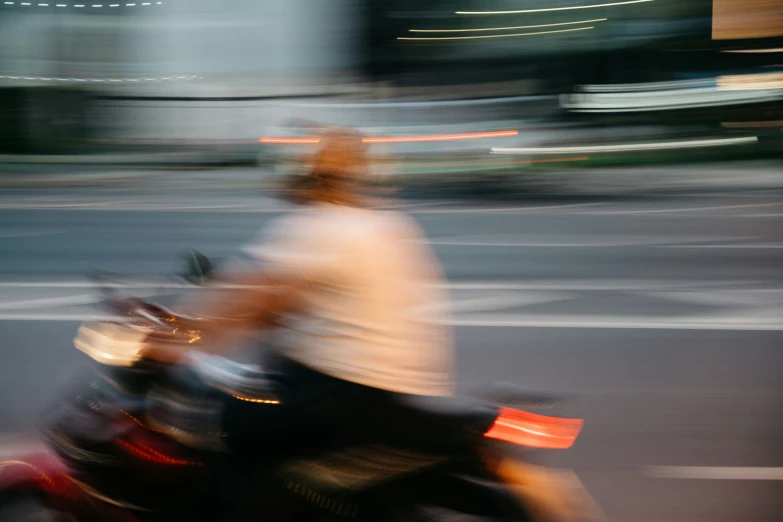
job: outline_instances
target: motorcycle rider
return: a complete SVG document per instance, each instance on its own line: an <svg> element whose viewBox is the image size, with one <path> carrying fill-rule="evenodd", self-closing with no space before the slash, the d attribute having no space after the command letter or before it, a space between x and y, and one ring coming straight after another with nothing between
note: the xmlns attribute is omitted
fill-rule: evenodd
<svg viewBox="0 0 783 522"><path fill-rule="evenodd" d="M380 418L386 431L403 430L410 418L405 408L399 407L399 396L443 397L453 394L453 346L446 318L447 299L443 273L419 226L403 212L377 209L368 190L370 171L365 146L359 133L344 129L326 129L305 175L294 177L288 188L299 207L274 221L244 249L252 263L236 263L217 274L213 284L226 289L208 291L183 303L190 313L199 317L198 327L211 342L191 348L219 353L230 348L241 334L274 326L277 349L268 365L283 385L288 444L298 445L297 435L307 431L297 422L345 423L364 428L376 427ZM249 442L266 434L269 412L262 413L267 421L243 419L238 429ZM180 358L182 347L163 344L151 348L149 355L171 360ZM393 420L392 410L403 416Z"/></svg>
<svg viewBox="0 0 783 522"><path fill-rule="evenodd" d="M230 348L239 334L274 325L277 349L270 369L284 390L277 390L285 412L285 422L270 421L270 409L245 408L229 429L249 446L271 437L269 426L285 424L286 429L275 429L275 445L296 449L312 444L312 432L316 430L325 438L325 426L350 426L353 432L363 431L399 439L409 437L408 427L416 422L410 408L400 407L400 396L444 397L453 394L453 350L450 331L446 323L446 297L443 273L419 226L403 212L377 209L367 189L370 173L365 146L360 135L352 130L328 129L322 135L307 174L293 178L288 187L299 208L273 221L259 237L244 248L253 263L236 263L216 275L213 285L230 285L231 289L204 292L202 299L187 298L187 309L199 318L199 327L211 341L196 349L221 352ZM155 348L157 358L179 358L181 348L163 345Z"/></svg>
<svg viewBox="0 0 783 522"><path fill-rule="evenodd" d="M218 274L216 284L231 283L234 288L221 291L216 299L212 291L193 309L191 296L187 305L204 319L200 325L215 337L275 323L280 329L282 356L315 372L357 385L404 394L443 396L453 394L453 351L449 328L445 325L446 297L442 271L419 226L403 212L376 209L366 188L369 170L365 147L358 132L334 128L323 133L309 172L292 185L301 208L273 221L261 235L243 249L257 263L233 267ZM211 350L228 348L227 343L210 343Z"/></svg>
<svg viewBox="0 0 783 522"><path fill-rule="evenodd" d="M278 349L270 370L277 385L274 406L234 401L233 415L226 411L224 429L246 448L272 446L275 450L259 452L279 458L316 446L328 448L333 426L341 426L340 436L351 432L357 441L382 439L401 446L424 439L429 447L448 448L450 440L438 435L461 432L430 421L427 412L411 408L408 397L445 397L453 394L453 349L446 314L447 299L442 271L416 223L402 212L375 208L367 189L369 167L362 138L354 131L335 129L324 132L307 174L294 180L290 186L300 208L272 222L257 240L244 247L253 263L237 263L219 272L214 284L218 287L187 298L178 308L191 313L193 326L209 344L157 342L148 346L146 357L176 362L193 350L221 353L233 347L232 341L248 332L275 327ZM246 466L212 469L216 488L209 492L221 498L225 519L240 520L256 511L251 506L259 501L259 487L252 476L257 465L240 446L236 453ZM519 494L529 497L540 489L523 480L529 471L488 453L491 465L527 488ZM266 495L263 502L275 502L275 495ZM326 474L315 464L319 480Z"/></svg>

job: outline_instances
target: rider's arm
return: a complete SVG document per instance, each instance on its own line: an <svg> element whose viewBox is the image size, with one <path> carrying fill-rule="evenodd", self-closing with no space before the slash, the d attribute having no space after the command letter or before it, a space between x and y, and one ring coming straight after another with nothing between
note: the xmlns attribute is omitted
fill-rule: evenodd
<svg viewBox="0 0 783 522"><path fill-rule="evenodd" d="M174 308L185 314L200 318L193 326L203 332L202 339L206 341L195 343L191 348L201 351L220 352L232 349L237 339L253 331L274 326L283 314L299 306L299 289L320 279L335 261L335 238L316 233L311 220L302 221L299 217L287 217L276 222L261 238L244 248L251 261L237 261L219 271L215 280L204 289L186 297ZM152 353L159 358L178 358L184 349L180 347L156 346Z"/></svg>
<svg viewBox="0 0 783 522"><path fill-rule="evenodd" d="M206 288L184 298L173 308L193 319L184 319L187 328L198 332L199 341L190 345L166 342L165 338L157 342L151 342L145 356L151 358L175 363L187 352L194 350L212 353L223 353L235 347L237 340L250 333L274 326L281 314L296 306L296 284L259 270L232 270L224 271Z"/></svg>

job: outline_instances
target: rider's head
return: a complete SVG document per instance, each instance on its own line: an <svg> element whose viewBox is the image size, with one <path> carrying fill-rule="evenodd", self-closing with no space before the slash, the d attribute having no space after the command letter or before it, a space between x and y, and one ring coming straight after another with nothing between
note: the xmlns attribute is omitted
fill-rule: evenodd
<svg viewBox="0 0 783 522"><path fill-rule="evenodd" d="M327 129L320 135L319 147L314 156L307 174L299 179L296 198L302 201L319 202L356 206L362 205L364 200L364 188L368 180L369 170L365 146L359 133L348 129Z"/></svg>

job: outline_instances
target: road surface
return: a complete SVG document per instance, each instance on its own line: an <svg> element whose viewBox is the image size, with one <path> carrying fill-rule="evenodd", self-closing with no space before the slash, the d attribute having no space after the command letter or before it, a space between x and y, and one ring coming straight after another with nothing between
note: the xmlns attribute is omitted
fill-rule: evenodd
<svg viewBox="0 0 783 522"><path fill-rule="evenodd" d="M535 390L569 394L575 399L562 412L586 418L585 432L574 449L545 458L554 464L573 467L612 522L774 522L782 517L783 421L780 412L783 393L783 200L773 193L727 195L705 194L626 200L481 202L475 201L416 201L409 208L431 239L450 279L461 386L506 380ZM36 413L88 361L70 345L78 320L94 313L95 294L82 277L88 262L134 275L130 290L146 296L175 292L159 277L171 271L178 251L191 246L215 256L229 255L282 210L280 204L248 194L150 196L142 193L7 193L0 198L0 432L25 434L34 428Z"/></svg>

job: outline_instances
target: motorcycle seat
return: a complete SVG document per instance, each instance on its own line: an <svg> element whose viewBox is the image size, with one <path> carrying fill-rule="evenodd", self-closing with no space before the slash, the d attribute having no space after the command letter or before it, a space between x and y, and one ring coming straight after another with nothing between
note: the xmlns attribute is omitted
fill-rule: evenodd
<svg viewBox="0 0 783 522"><path fill-rule="evenodd" d="M402 397L400 401L403 407L412 413L411 417L415 424L421 423L421 429L429 429L435 432L448 434L465 433L483 434L491 427L498 415L498 410L480 401L464 397L431 397L407 395Z"/></svg>

